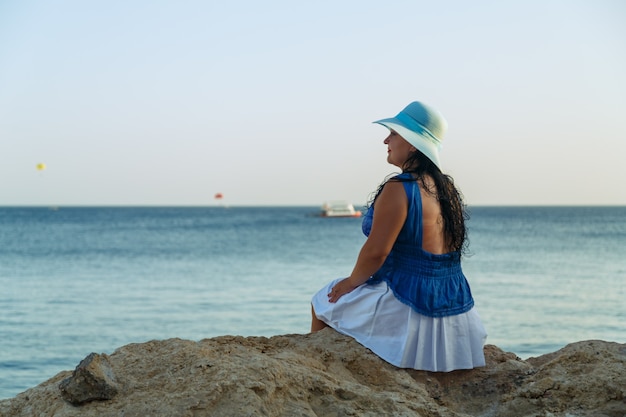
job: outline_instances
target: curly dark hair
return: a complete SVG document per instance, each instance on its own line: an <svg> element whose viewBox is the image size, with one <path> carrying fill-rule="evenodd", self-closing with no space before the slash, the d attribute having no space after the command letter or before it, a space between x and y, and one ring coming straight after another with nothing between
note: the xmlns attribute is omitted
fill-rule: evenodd
<svg viewBox="0 0 626 417"><path fill-rule="evenodd" d="M410 181L417 180L423 189L430 194L436 197L440 204L444 227L444 234L447 246L454 251L458 251L463 254L467 252L468 245L467 232L465 221L469 219L469 214L461 192L455 185L452 177L444 173L427 157L417 149L407 160L402 168L402 173L411 173L413 178L395 178L395 173L388 176L378 188L369 202L368 207L373 204L387 182L392 181ZM432 178L434 185L427 183L426 178Z"/></svg>

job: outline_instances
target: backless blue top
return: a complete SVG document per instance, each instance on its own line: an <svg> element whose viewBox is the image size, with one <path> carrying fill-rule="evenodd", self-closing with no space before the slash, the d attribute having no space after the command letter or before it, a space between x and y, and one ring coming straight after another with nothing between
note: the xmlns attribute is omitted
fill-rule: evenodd
<svg viewBox="0 0 626 417"><path fill-rule="evenodd" d="M432 317L441 317L459 314L469 311L473 307L474 302L469 285L461 269L461 255L459 251L442 254L433 254L422 249L422 203L419 188L416 181L402 181L408 198L408 211L406 220L389 254L380 269L370 277L366 284L373 284L386 281L397 299L413 308L418 313ZM374 206L371 205L363 219L362 228L365 235L369 236L373 222ZM402 179L412 178L410 174L404 173L395 177Z"/></svg>

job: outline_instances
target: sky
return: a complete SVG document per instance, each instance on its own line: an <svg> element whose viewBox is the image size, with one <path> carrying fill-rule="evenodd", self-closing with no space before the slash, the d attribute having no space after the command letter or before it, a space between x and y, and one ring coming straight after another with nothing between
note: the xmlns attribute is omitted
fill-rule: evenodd
<svg viewBox="0 0 626 417"><path fill-rule="evenodd" d="M92 206L97 205L148 206L274 205L319 206L326 200L345 200L364 204L382 180L398 169L386 163L385 128L371 121L393 116L413 100L424 101L444 114L449 126L441 153L443 171L453 177L470 205L626 205L626 2L621 0L433 1L386 0L250 1L0 0L0 205Z"/></svg>

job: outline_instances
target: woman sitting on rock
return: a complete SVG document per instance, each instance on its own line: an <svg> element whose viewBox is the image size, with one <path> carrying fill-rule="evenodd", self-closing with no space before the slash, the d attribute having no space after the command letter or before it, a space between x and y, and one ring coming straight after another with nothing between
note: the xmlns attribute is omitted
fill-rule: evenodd
<svg viewBox="0 0 626 417"><path fill-rule="evenodd" d="M402 169L402 173L389 179L380 186L364 217L362 227L367 239L360 251L355 267L349 277L332 281L314 296L312 302L312 332L329 326L342 333L352 337L386 361L398 367L432 371L448 371L485 366L483 350L486 333L474 304L469 285L461 269L461 255L466 245L465 208L462 198L451 177L440 172L439 149L447 124L436 110L419 102L412 102L395 117L376 121L391 131L384 141L388 148L387 162Z"/></svg>

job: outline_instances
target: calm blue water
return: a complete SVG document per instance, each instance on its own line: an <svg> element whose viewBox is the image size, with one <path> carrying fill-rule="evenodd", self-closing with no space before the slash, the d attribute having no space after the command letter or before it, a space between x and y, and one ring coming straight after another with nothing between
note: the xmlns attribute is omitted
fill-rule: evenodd
<svg viewBox="0 0 626 417"><path fill-rule="evenodd" d="M128 343L177 337L195 340L226 334L270 336L280 334L309 332L311 295L329 280L349 274L364 239L360 229L360 219L329 219L313 216L316 207L246 208L60 208L56 210L45 208L0 208L0 398L9 398L44 381L63 370L72 370L89 352L111 352ZM554 351L571 342L592 338L626 343L626 207L474 207L469 224L471 256L466 257L464 268L489 335L488 342L525 358Z"/></svg>

